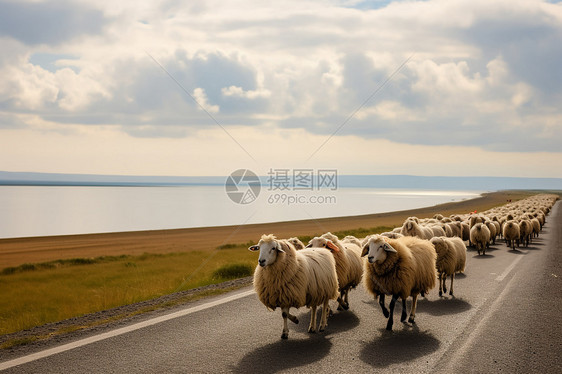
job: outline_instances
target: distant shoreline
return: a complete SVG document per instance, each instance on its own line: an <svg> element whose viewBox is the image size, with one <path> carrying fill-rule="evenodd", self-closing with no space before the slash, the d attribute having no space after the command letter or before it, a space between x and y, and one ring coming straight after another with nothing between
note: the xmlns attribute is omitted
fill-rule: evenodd
<svg viewBox="0 0 562 374"><path fill-rule="evenodd" d="M517 189L531 189L562 190L562 178L550 178L475 176L428 176L406 175L350 175L337 173L337 187L349 188L407 188L414 185L416 189L462 190L495 191ZM71 174L54 173L14 172L0 171L0 186L124 186L131 187L136 186L143 187L174 186L224 186L228 176L145 176L123 175ZM260 179L263 187L268 184L268 176L261 174Z"/></svg>
<svg viewBox="0 0 562 374"><path fill-rule="evenodd" d="M307 236L332 231L338 231L362 228L368 229L383 226L395 227L401 225L408 216L430 217L437 213L445 215L460 214L485 210L495 206L504 204L509 200L518 200L534 193L530 191L498 191L500 192L485 193L476 198L455 202L450 202L428 207L392 212L353 216L269 223L177 229L121 232L107 233L0 239L0 269L12 266L18 266L25 263L36 263L61 259L124 255L141 255L145 253L167 253L189 251L211 251L224 244L256 242L262 234L272 233L281 238L296 236Z"/></svg>

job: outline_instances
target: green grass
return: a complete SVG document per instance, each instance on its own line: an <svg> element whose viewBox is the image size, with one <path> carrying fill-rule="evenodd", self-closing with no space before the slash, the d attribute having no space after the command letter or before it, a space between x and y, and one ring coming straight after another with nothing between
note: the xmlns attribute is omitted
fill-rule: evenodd
<svg viewBox="0 0 562 374"><path fill-rule="evenodd" d="M372 228L361 228L350 230L346 230L334 232L334 234L340 238L350 235L354 236L358 238L362 238L368 235L375 234L379 234L388 231L392 231L395 227L385 226L379 226Z"/></svg>
<svg viewBox="0 0 562 374"><path fill-rule="evenodd" d="M216 283L225 280L213 273L218 269L229 269L228 264L238 264L246 269L244 274L255 267L256 255L249 251L235 248L218 251L177 253L162 255L147 254L139 256L102 257L93 259L56 261L42 264L29 264L8 270L4 269L0 274L0 335L31 328L40 325L132 303L147 300L171 293Z"/></svg>
<svg viewBox="0 0 562 374"><path fill-rule="evenodd" d="M241 278L252 275L255 267L245 263L234 263L224 265L219 268L212 273L212 278L218 280L228 280Z"/></svg>

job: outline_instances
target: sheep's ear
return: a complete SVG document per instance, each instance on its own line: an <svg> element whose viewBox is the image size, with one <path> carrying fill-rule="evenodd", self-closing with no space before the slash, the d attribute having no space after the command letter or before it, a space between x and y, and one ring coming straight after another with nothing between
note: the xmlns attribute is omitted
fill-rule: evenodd
<svg viewBox="0 0 562 374"><path fill-rule="evenodd" d="M386 243L383 245L383 249L388 252L390 252L397 253L397 252L390 244Z"/></svg>
<svg viewBox="0 0 562 374"><path fill-rule="evenodd" d="M369 244L367 241L367 243L363 245L362 250L361 257L363 257L368 254L369 248Z"/></svg>
<svg viewBox="0 0 562 374"><path fill-rule="evenodd" d="M281 249L282 243L277 242L276 249L279 252L286 253L284 249L283 251L282 247Z"/></svg>
<svg viewBox="0 0 562 374"><path fill-rule="evenodd" d="M326 247L334 252L339 252L340 250L331 240L327 240Z"/></svg>
<svg viewBox="0 0 562 374"><path fill-rule="evenodd" d="M260 247L257 245L252 245L254 246L250 246L248 249L251 251L259 251Z"/></svg>

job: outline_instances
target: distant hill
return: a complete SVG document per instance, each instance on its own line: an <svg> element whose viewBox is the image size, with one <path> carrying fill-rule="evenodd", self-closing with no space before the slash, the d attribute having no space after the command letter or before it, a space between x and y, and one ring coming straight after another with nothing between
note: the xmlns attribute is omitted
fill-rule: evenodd
<svg viewBox="0 0 562 374"><path fill-rule="evenodd" d="M506 177L454 177L432 176L394 175L339 175L337 179L338 187L373 188L400 188L446 190L465 190L490 191L512 189L543 190L562 190L562 178L528 178ZM225 184L227 176L191 176L187 177L171 176L133 176L111 175L77 174L38 173L18 172L6 172L0 171L0 185L28 185L51 186L170 186L193 185L212 185L221 186ZM262 186L268 186L268 176L261 176Z"/></svg>
<svg viewBox="0 0 562 374"><path fill-rule="evenodd" d="M39 173L17 172L4 172L0 171L0 185L31 185L54 186L163 186L186 185L224 185L226 177L186 177L164 176L135 176L113 175L75 174Z"/></svg>

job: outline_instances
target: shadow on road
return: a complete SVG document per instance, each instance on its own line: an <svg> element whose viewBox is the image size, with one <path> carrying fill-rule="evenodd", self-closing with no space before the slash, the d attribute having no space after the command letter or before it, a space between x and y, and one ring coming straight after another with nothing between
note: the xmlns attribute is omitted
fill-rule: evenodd
<svg viewBox="0 0 562 374"><path fill-rule="evenodd" d="M352 329L358 326L360 321L356 314L352 310L347 310L349 311L337 312L328 319L328 326L326 327L325 334L329 335L344 332Z"/></svg>
<svg viewBox="0 0 562 374"><path fill-rule="evenodd" d="M482 255L478 255L477 253L471 258L478 259L490 259L494 257L496 256L486 253L488 254Z"/></svg>
<svg viewBox="0 0 562 374"><path fill-rule="evenodd" d="M328 318L328 324L325 331L321 334L329 334L342 332L353 329L359 325L360 320L352 310L344 311L338 311L333 307L333 315ZM294 331L305 333L307 333L310 320L310 312L308 311L297 314L300 323L297 325L292 324L289 328ZM321 311L317 311L317 320L319 324L321 315ZM352 304L351 308L353 308Z"/></svg>
<svg viewBox="0 0 562 374"><path fill-rule="evenodd" d="M274 373L289 369L307 365L313 362L320 360L329 353L332 345L328 336L350 330L358 326L360 321L356 314L352 311L336 311L334 308L334 313L328 320L328 325L323 333L308 334L307 331L310 320L310 312L302 312L297 315L300 321L298 325L290 324L289 340L279 340L279 341L260 348L244 356L237 366L231 369L235 373L251 373L255 372L266 373ZM307 334L308 338L302 340L298 340L294 337L298 332ZM318 322L320 319L320 312L318 312ZM268 362L264 366L264 360Z"/></svg>
<svg viewBox="0 0 562 374"><path fill-rule="evenodd" d="M245 355L235 367L231 368L232 373L248 374L246 373L274 373L310 364L320 360L329 354L332 344L324 334L311 334L308 339L300 340L291 339L290 334L288 340L281 340L259 348Z"/></svg>
<svg viewBox="0 0 562 374"><path fill-rule="evenodd" d="M419 308L419 312L427 313L434 316L440 316L461 313L470 310L473 306L465 300L459 298L455 298L447 295L447 296L440 299L431 301L426 299L422 299L418 301Z"/></svg>
<svg viewBox="0 0 562 374"><path fill-rule="evenodd" d="M410 361L429 354L437 350L441 343L430 333L420 331L415 325L410 329L405 329L391 332L381 329L381 336L377 336L373 341L365 344L358 357L364 362L375 367L386 367L392 364Z"/></svg>
<svg viewBox="0 0 562 374"><path fill-rule="evenodd" d="M527 255L527 252L523 252L520 249L525 249L526 248L522 247L519 249L518 248L513 249L515 250L510 249L509 248L508 253L512 254L523 255Z"/></svg>

